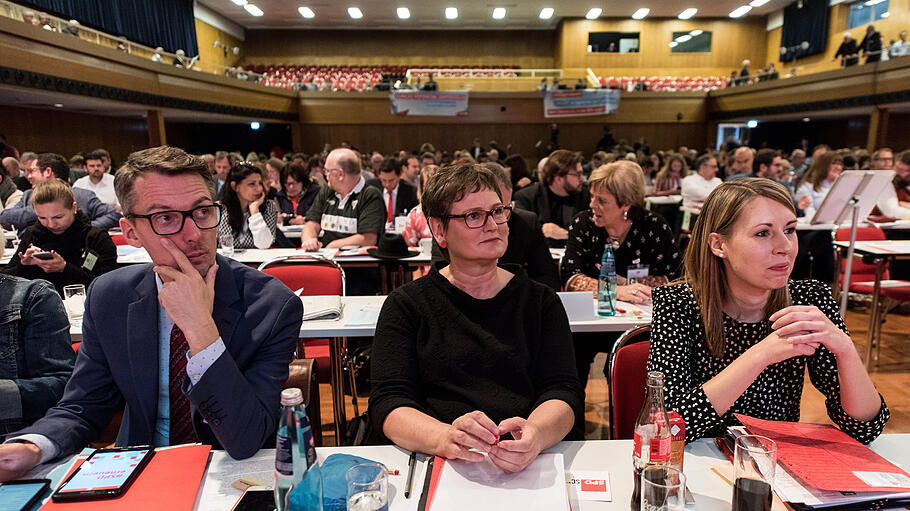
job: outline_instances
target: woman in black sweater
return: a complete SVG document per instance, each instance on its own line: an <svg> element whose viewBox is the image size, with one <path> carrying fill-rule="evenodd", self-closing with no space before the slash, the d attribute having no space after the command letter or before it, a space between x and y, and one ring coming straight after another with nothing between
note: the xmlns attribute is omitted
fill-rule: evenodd
<svg viewBox="0 0 910 511"><path fill-rule="evenodd" d="M117 249L106 231L92 227L89 219L79 212L71 189L63 180L55 179L40 183L35 187L31 201L39 221L21 233L19 248L3 272L28 279L43 279L52 283L57 291L63 297L63 286L75 284L89 285L94 278L117 267Z"/></svg>
<svg viewBox="0 0 910 511"><path fill-rule="evenodd" d="M502 204L497 179L491 171L475 163L443 167L426 184L420 202L435 240L443 250L450 264L393 291L383 305L375 332L372 365L372 389L369 405L370 418L386 437L405 449L470 461L482 461L484 457L471 449L488 453L491 461L505 471L519 471L528 466L541 451L566 438L582 439L583 396L574 365L574 357L567 316L554 291L529 279L520 266L497 267L497 261L506 250L510 207ZM498 442L500 436L510 433L514 439Z"/></svg>

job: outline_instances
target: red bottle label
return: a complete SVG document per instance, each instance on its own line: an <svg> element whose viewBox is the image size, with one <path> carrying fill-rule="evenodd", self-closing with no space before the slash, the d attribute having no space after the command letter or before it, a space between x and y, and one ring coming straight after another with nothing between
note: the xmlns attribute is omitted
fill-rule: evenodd
<svg viewBox="0 0 910 511"><path fill-rule="evenodd" d="M649 460L651 463L669 461L671 450L671 437L665 437L663 438L652 438L650 441L650 447Z"/></svg>

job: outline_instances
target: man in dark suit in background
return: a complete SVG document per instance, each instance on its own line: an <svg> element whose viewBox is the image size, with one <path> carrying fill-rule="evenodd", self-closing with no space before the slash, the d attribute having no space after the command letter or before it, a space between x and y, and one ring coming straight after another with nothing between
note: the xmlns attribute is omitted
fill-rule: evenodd
<svg viewBox="0 0 910 511"><path fill-rule="evenodd" d="M366 185L375 187L381 190L387 214L385 223L394 225L395 217L405 216L419 203L416 193L416 189L401 178L402 172L408 164L407 160L402 161L392 155L383 159L380 165L378 177L366 181Z"/></svg>
<svg viewBox="0 0 910 511"><path fill-rule="evenodd" d="M0 481L18 478L37 464L77 451L100 434L115 412L126 405L116 445L172 445L197 441L224 449L236 460L253 455L276 432L281 395L297 340L302 318L302 302L277 280L216 254L216 230L221 214L213 200L214 180L204 161L179 149L163 146L133 153L117 175L115 185L125 216L120 223L125 240L133 246L146 248L154 264L125 267L97 278L89 289L83 322L83 338L73 375L60 402L32 426L13 434L0 448Z"/></svg>

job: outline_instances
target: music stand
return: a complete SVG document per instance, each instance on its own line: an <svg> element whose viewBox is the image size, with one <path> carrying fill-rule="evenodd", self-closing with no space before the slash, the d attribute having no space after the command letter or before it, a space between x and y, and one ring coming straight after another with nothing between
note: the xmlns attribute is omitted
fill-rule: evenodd
<svg viewBox="0 0 910 511"><path fill-rule="evenodd" d="M850 238L845 268L840 308L841 317L845 315L856 238L857 224L860 217L865 218L872 210L885 187L890 185L895 171L883 170L871 171L848 171L842 172L834 183L810 222L811 224L830 223L841 225L846 219L848 214L852 215Z"/></svg>

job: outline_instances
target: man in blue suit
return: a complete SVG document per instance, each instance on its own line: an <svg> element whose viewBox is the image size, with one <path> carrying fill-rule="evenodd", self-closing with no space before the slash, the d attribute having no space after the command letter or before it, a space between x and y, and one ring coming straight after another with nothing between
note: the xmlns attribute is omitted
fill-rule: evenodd
<svg viewBox="0 0 910 511"><path fill-rule="evenodd" d="M135 152L117 174L115 186L125 217L120 223L125 239L133 246L147 248L154 265L133 266L111 272L94 281L89 289L83 323L83 340L72 376L58 405L32 426L12 434L0 448L0 481L19 477L38 463L75 452L97 437L116 411L125 405L117 445L169 445L197 441L225 449L234 459L252 456L276 432L281 396L302 320L302 302L275 279L216 254L216 228L221 218L220 207L212 201L214 181L203 160L167 146Z"/></svg>

